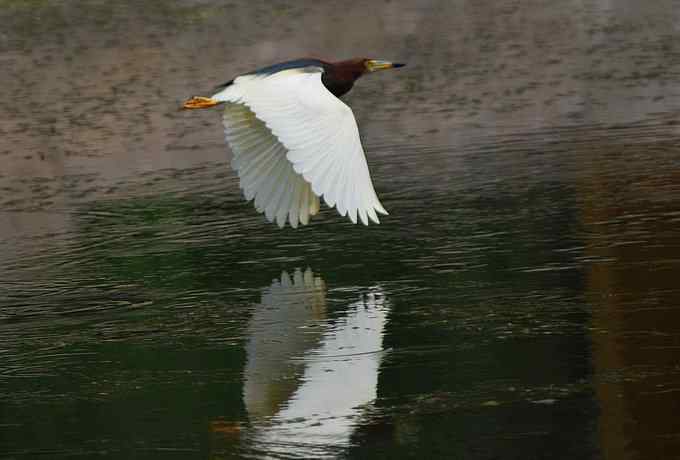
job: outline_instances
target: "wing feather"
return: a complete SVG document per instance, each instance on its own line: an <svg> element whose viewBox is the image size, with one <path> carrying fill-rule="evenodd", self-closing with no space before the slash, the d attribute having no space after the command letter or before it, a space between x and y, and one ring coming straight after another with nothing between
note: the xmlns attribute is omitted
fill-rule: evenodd
<svg viewBox="0 0 680 460"><path fill-rule="evenodd" d="M296 174L295 176L295 180L292 181L292 189L290 201L290 206L288 210L288 219L290 224L293 228L297 228L298 224L300 220L300 202L301 198L302 186L301 181L296 179L300 176Z"/></svg>
<svg viewBox="0 0 680 460"><path fill-rule="evenodd" d="M323 197L328 207L336 207L340 214L349 218L355 224L359 218L366 226L371 221L379 224L377 213L387 214L374 190L356 123L351 109L327 90L321 81L321 69L315 68L289 69L267 75L246 75L236 78L232 84L212 97L217 100L227 102L224 117L225 135L234 155L232 166L237 170L246 199L255 201L255 208L283 228L287 220L291 226L306 225L319 209L319 198Z"/></svg>
<svg viewBox="0 0 680 460"><path fill-rule="evenodd" d="M307 225L309 221L310 212L309 187L303 189L300 195L301 199L300 204L300 221L303 225Z"/></svg>

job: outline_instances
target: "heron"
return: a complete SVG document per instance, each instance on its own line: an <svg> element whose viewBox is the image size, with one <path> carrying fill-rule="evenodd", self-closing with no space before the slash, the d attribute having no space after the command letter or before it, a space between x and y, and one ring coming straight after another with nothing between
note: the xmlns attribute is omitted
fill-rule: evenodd
<svg viewBox="0 0 680 460"><path fill-rule="evenodd" d="M405 66L404 64L378 59L358 58L336 62L328 62L318 59L305 58L283 62L240 75L217 87L217 92L211 97L194 96L183 103L183 109L200 109L224 105L223 122L227 142L233 154L231 165L238 175L240 187L247 201L254 200L255 209L283 229L287 222L294 228L307 224L319 210L321 196L329 208L335 207L341 216L348 216L352 223L380 223L378 214L388 215L374 189L353 111L339 98L350 91L357 79L368 73Z"/></svg>

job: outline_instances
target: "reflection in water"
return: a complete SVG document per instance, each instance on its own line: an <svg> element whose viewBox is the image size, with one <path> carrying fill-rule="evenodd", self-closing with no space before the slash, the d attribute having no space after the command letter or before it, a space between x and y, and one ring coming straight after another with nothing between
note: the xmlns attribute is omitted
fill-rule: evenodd
<svg viewBox="0 0 680 460"><path fill-rule="evenodd" d="M285 454L304 458L329 456L331 451L349 446L351 435L364 407L376 398L378 375L381 357L383 331L387 320L388 308L380 288L375 288L362 299L347 306L342 316L336 317L328 311L326 303L326 288L322 279L307 269L304 273L297 269L291 277L285 272L262 293L262 306L253 314L248 328L247 361L245 368L243 396L252 431L244 437L254 449L278 455Z"/></svg>
<svg viewBox="0 0 680 460"><path fill-rule="evenodd" d="M678 217L677 191L668 187L678 183L678 170L647 172L643 161L630 161L624 166L617 166L617 172L636 171L637 181L623 189L615 181L619 178L607 171L607 163L591 159L592 169L598 172L587 179L580 188L583 198L582 220L586 229L584 242L587 256L592 262L587 273L586 293L592 305L592 329L594 385L601 409L599 424L600 444L604 459L680 458L680 444L678 416L680 409L680 368L678 364L680 337L680 290L678 286L678 262L680 258L680 235L677 230ZM614 198L611 190L618 190Z"/></svg>
<svg viewBox="0 0 680 460"><path fill-rule="evenodd" d="M300 361L291 361L291 358L303 356L306 352L317 347L323 334L322 323L326 316L326 288L322 279L308 269L303 273L299 270L295 271L292 278L284 271L280 280L275 280L262 294L261 307L256 310L251 319L246 334L248 340L246 348L247 362L244 374L245 385L243 395L245 404L250 417L263 417L277 413L291 396L299 384L299 379L304 369L304 363Z"/></svg>
<svg viewBox="0 0 680 460"><path fill-rule="evenodd" d="M17 458L96 456L126 458L205 458L208 450L226 458L291 453L311 457L334 446L349 458L584 459L626 460L680 458L680 376L679 203L680 11L675 0L481 1L365 2L72 1L48 2L0 0L0 57L4 94L0 101L0 455ZM347 96L361 128L375 184L391 214L381 227L353 227L326 210L312 226L291 233L270 228L243 203L215 112L188 115L176 110L181 100L245 70L305 54L340 59L367 53L406 60L408 70L365 81ZM301 270L269 286L271 266L311 266L345 289L327 292L319 277ZM360 303L353 287L374 284L389 293L389 330L382 336L386 307L379 292ZM378 395L370 414L352 407L372 401L381 347L398 350L380 364ZM210 425L220 439L207 438L205 420L221 420ZM351 333L353 350L339 350Z"/></svg>

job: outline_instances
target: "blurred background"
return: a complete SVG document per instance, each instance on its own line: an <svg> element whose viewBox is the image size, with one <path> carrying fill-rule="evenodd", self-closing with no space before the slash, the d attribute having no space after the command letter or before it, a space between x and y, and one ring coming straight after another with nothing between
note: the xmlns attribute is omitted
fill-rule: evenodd
<svg viewBox="0 0 680 460"><path fill-rule="evenodd" d="M680 286L680 10L673 0L291 1L0 1L0 325L0 458L288 458L643 459L680 457ZM224 141L219 110L181 112L177 107L190 95L210 95L214 86L258 67L302 56L334 60L365 56L409 63L404 69L363 77L344 99L354 109L377 193L389 213L379 226L356 226L327 208L306 228L279 230L243 201Z"/></svg>

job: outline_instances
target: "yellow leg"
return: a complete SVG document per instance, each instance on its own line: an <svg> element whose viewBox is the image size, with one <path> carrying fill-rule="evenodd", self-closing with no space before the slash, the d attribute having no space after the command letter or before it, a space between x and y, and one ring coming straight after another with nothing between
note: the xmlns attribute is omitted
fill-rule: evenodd
<svg viewBox="0 0 680 460"><path fill-rule="evenodd" d="M195 96L190 99L184 102L182 106L183 109L199 109L212 107L221 103L221 101L217 101L211 98L198 96Z"/></svg>

